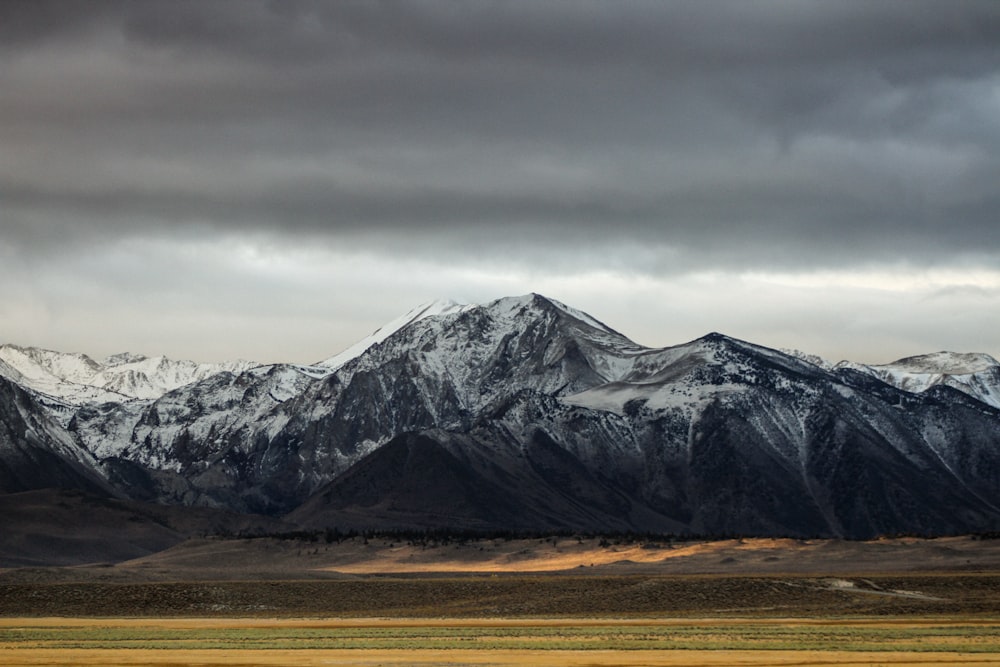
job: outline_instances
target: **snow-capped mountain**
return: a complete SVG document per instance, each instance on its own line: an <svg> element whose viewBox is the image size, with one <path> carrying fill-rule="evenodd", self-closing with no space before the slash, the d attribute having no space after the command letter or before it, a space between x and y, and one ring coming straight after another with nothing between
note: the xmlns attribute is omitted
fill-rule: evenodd
<svg viewBox="0 0 1000 667"><path fill-rule="evenodd" d="M484 306L442 308L439 313L414 319L322 379L295 366L251 370L238 375L223 374L167 394L152 403L93 407L80 410L70 425L83 443L104 458L115 458L115 466L138 464L169 478L170 500L229 505L256 511L288 510L364 456L403 431L436 427L464 429L491 403L519 390L526 383L548 392L565 393L605 382L605 376L643 350L629 340L579 312L533 295L526 297L502 299ZM289 378L298 377L299 387L288 389ZM281 387L281 400L275 400L275 387Z"/></svg>
<svg viewBox="0 0 1000 667"><path fill-rule="evenodd" d="M899 361L894 375L879 376L874 367L834 366L715 334L674 347L655 349L640 346L596 319L556 301L535 294L469 306L441 302L416 309L345 352L313 367L281 365L223 371L148 400L78 407L68 425L74 439L95 457L115 488L137 499L289 515L302 525L628 530L732 534L838 535L856 537L898 532L951 533L1000 527L1000 411L974 385L942 381L901 386L899 369L924 370L952 378L974 376L989 387L989 357Z"/></svg>
<svg viewBox="0 0 1000 667"><path fill-rule="evenodd" d="M939 352L930 354L908 357L885 365L866 365L843 361L836 367L847 368L868 373L887 383L909 392L923 392L935 386L948 386L959 390L991 406L1000 408L1000 362L988 355L980 353Z"/></svg>
<svg viewBox="0 0 1000 667"><path fill-rule="evenodd" d="M345 364L361 355L373 346L384 341L399 330L415 322L429 317L457 313L473 307L467 304L461 304L451 300L435 300L416 307L400 317L384 325L371 334L339 353L314 365L333 372Z"/></svg>
<svg viewBox="0 0 1000 667"><path fill-rule="evenodd" d="M87 404L158 398L167 392L224 371L239 372L257 366L254 362L240 361L211 364L126 353L114 355L99 363L86 355L57 352L38 348L5 344L0 346L0 374L43 396L50 405L62 408L60 412L66 413L66 406L76 407Z"/></svg>

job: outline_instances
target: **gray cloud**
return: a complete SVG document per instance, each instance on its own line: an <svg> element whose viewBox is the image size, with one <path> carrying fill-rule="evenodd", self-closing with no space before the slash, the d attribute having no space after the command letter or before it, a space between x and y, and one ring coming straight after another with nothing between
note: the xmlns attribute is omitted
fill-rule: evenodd
<svg viewBox="0 0 1000 667"><path fill-rule="evenodd" d="M507 2L103 1L7 0L0 9L0 250L31 257L35 267L55 266L61 257L136 240L228 243L244 236L282 253L305 247L454 265L509 267L574 275L583 267L664 278L697 270L747 271L861 269L882 265L1000 268L1000 194L1000 4L984 1L702 2Z"/></svg>

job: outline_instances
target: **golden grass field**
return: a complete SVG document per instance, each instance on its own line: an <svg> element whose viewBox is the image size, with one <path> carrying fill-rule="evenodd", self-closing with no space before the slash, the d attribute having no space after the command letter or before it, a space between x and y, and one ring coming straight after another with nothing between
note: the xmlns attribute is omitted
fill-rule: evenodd
<svg viewBox="0 0 1000 667"><path fill-rule="evenodd" d="M441 666L572 665L597 667L711 665L858 665L1000 665L1000 620L972 619L922 621L871 619L835 620L803 619L460 619L120 619L0 618L0 661L5 665L205 665L406 665Z"/></svg>

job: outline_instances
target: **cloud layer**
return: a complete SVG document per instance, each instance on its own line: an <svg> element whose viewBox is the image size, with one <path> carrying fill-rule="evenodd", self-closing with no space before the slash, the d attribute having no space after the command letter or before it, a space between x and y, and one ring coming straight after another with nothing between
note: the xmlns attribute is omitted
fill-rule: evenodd
<svg viewBox="0 0 1000 667"><path fill-rule="evenodd" d="M20 287L0 309L5 340L107 352L115 345L201 357L323 358L416 302L440 295L482 299L534 289L573 302L649 344L670 344L699 327L755 336L763 344L786 344L792 330L814 353L869 356L975 345L996 355L1000 297L1000 7L994 2L559 2L51 2L25 0L0 5L0 280ZM257 339L235 339L232 331L256 331Z"/></svg>

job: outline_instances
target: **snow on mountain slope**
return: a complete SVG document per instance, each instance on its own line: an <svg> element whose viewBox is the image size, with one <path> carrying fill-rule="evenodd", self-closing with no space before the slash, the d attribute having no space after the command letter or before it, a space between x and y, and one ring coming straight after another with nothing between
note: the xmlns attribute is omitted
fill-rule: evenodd
<svg viewBox="0 0 1000 667"><path fill-rule="evenodd" d="M888 364L878 365L868 365L845 361L837 365L837 369L848 369L862 372L873 376L888 384L909 392L918 393L926 391L935 386L948 386L963 392L993 407L1000 408L1000 362L987 354L975 353L939 352L904 358Z"/></svg>
<svg viewBox="0 0 1000 667"><path fill-rule="evenodd" d="M959 353L942 351L934 353L909 357L887 364L875 367L915 373L934 373L954 375L968 375L1000 366L997 360L987 354L979 353Z"/></svg>
<svg viewBox="0 0 1000 667"><path fill-rule="evenodd" d="M805 352L801 350L797 349L781 348L779 351L787 355L803 360L826 370L833 370L837 364L817 355Z"/></svg>
<svg viewBox="0 0 1000 667"><path fill-rule="evenodd" d="M461 413L473 413L500 396L525 385L547 393L562 395L579 391L619 378L633 370L648 350L593 319L544 296L530 294L522 296L502 298L486 304L467 307L406 325L356 360L341 367L337 376L347 385L356 374L378 372L387 364L405 364L418 372L406 381L417 383L424 395L434 396L446 391L453 394Z"/></svg>
<svg viewBox="0 0 1000 667"><path fill-rule="evenodd" d="M382 342L401 329L413 323L429 317L458 313L473 307L472 305L461 304L451 300L436 300L418 306L400 317L393 320L384 325L371 334L339 353L314 365L333 371L361 355L373 346Z"/></svg>
<svg viewBox="0 0 1000 667"><path fill-rule="evenodd" d="M26 382L23 374L0 357L0 377L4 377L18 384L23 386Z"/></svg>
<svg viewBox="0 0 1000 667"><path fill-rule="evenodd" d="M91 403L119 402L132 398L108 388L87 383L89 379L100 371L101 366L85 355L62 353L43 349L4 344L0 348L0 374L43 397L45 404L51 406L62 404L65 412L75 406Z"/></svg>
<svg viewBox="0 0 1000 667"><path fill-rule="evenodd" d="M112 356L100 363L83 354L74 354L8 344L0 345L0 374L49 399L58 399L72 407L91 403L120 402L136 399L154 399L173 389L201 380L222 371L238 372L257 366L254 362L242 361L208 364L182 360L172 360L162 356L150 358L140 355L125 353Z"/></svg>
<svg viewBox="0 0 1000 667"><path fill-rule="evenodd" d="M400 432L436 426L463 429L484 409L527 386L555 394L571 393L598 385L631 369L642 348L588 317L533 294L471 307L439 303L417 309L377 333L366 350L320 378L315 367L284 367L279 378L258 368L238 375L222 374L178 389L149 402L132 402L113 407L92 406L79 410L72 426L83 443L100 458L121 457L153 470L185 476L196 488L184 498L209 498L218 503L244 503L258 511L274 511L274 505L289 507ZM287 377L298 377L298 384L289 385Z"/></svg>
<svg viewBox="0 0 1000 667"><path fill-rule="evenodd" d="M138 355L131 355L128 360L117 363L107 363L121 358L119 354L105 362L104 368L90 379L90 383L134 398L153 399L175 389L204 379L221 372L239 373L259 365L257 363L241 360L218 363L200 363L184 360L174 360L161 356L149 358Z"/></svg>
<svg viewBox="0 0 1000 667"><path fill-rule="evenodd" d="M791 378L801 377L814 379L824 371L812 362L774 350L714 333L685 344L656 350L647 350L641 355L629 355L632 365L628 373L603 385L560 399L567 404L624 414L629 404L654 411L679 410L690 415L703 403L728 393L763 385L774 391L791 389Z"/></svg>
<svg viewBox="0 0 1000 667"><path fill-rule="evenodd" d="M253 426L262 431L280 429L287 421L288 415L275 413L275 407L295 398L318 379L292 365L258 366L239 372L224 370L165 393L154 400L138 400L120 404L82 406L71 426L82 443L98 458L124 456L155 468L179 470L184 464L169 451L178 439L193 443L203 452L211 450L233 433L256 433ZM253 440L252 434L245 441Z"/></svg>

